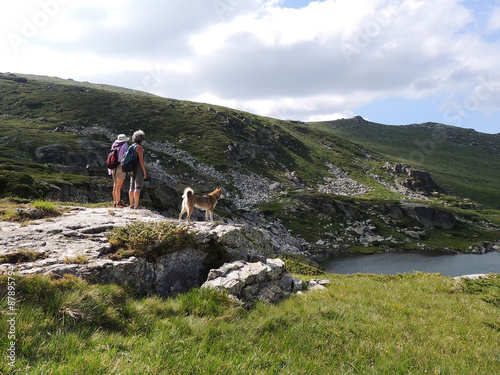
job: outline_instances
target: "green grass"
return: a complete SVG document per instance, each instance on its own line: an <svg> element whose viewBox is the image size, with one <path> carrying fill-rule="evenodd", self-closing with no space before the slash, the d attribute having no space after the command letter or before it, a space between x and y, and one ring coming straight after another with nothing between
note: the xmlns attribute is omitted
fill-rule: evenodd
<svg viewBox="0 0 500 375"><path fill-rule="evenodd" d="M66 264L84 264L88 263L88 259L87 256L80 254L79 254L74 257L67 257L67 256L63 259L63 263Z"/></svg>
<svg viewBox="0 0 500 375"><path fill-rule="evenodd" d="M500 372L500 310L498 304L500 276L484 280L455 282L452 278L418 273L392 276L360 275L323 275L332 282L326 291L293 296L277 305L258 304L248 311L234 305L227 297L205 290L195 290L173 298L137 297L130 291L114 285L92 285L73 277L51 280L46 277L16 277L16 367L12 371L4 360L0 364L0 371L5 374L139 374L155 373L178 374L415 374L429 373L450 374L492 374ZM7 276L0 278L0 310L7 312ZM8 340L5 334L0 336L0 348L7 348ZM7 322L3 313L0 330L7 333Z"/></svg>
<svg viewBox="0 0 500 375"><path fill-rule="evenodd" d="M33 201L29 199L26 199L15 197L6 198L0 199L0 221L27 222L36 219L48 218L60 216L64 210L60 205L50 201L38 200Z"/></svg>

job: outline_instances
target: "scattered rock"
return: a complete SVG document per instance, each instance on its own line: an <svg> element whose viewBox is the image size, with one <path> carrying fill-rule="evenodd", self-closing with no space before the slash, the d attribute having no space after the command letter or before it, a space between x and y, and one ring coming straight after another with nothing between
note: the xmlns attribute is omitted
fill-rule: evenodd
<svg viewBox="0 0 500 375"><path fill-rule="evenodd" d="M301 187L299 186L303 186L303 184L299 177L298 176L296 171L291 171L293 172L287 172L285 173L285 177L295 185Z"/></svg>
<svg viewBox="0 0 500 375"><path fill-rule="evenodd" d="M330 281L328 280L313 279L308 281L308 290L320 290L318 291L326 290L326 286L330 285Z"/></svg>
<svg viewBox="0 0 500 375"><path fill-rule="evenodd" d="M350 196L354 196L366 194L368 192L372 189L358 182L353 179L349 178L347 174L339 168L330 163L326 163L329 169L329 172L335 177L325 177L324 180L327 184L318 184L318 191L321 193L339 195Z"/></svg>
<svg viewBox="0 0 500 375"><path fill-rule="evenodd" d="M490 242L483 242L476 245L470 245L468 248L469 251L476 254L485 254L489 252L500 251L500 240L496 240L498 241Z"/></svg>
<svg viewBox="0 0 500 375"><path fill-rule="evenodd" d="M34 208L25 208L27 209L16 208L15 211L20 217L32 219L37 219L42 218L44 214L42 210Z"/></svg>
<svg viewBox="0 0 500 375"><path fill-rule="evenodd" d="M488 275L486 274L471 274L467 275L463 275L455 277L454 278L455 280L468 279L476 280L479 279L483 279L488 278Z"/></svg>

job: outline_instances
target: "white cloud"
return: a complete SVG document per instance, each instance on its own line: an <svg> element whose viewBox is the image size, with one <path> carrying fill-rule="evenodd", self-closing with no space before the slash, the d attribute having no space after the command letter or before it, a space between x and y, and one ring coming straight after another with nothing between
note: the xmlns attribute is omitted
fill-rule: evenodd
<svg viewBox="0 0 500 375"><path fill-rule="evenodd" d="M20 2L8 1L0 15L0 46L3 52L0 71L7 71L53 75L131 87L174 98L205 101L275 117L305 120L335 116L347 117L364 104L399 97L421 100L430 96L462 101L471 95L481 78L499 70L500 54L496 33L500 28L500 9L490 11L485 27L477 28L479 9L466 8L469 3L458 0L423 1L419 0L328 0L312 2L300 9L283 8L287 3L280 0L214 0L208 1L178 0L32 0ZM478 109L488 108L489 113L500 112L494 92ZM22 38L13 43L12 34ZM37 31L30 30L29 23L34 24ZM474 2L474 6L481 7L483 3ZM409 112L408 123L413 122Z"/></svg>
<svg viewBox="0 0 500 375"><path fill-rule="evenodd" d="M355 113L349 111L345 113L331 113L315 115L311 116L304 121L311 122L330 121L340 119L351 118L355 116Z"/></svg>
<svg viewBox="0 0 500 375"><path fill-rule="evenodd" d="M500 7L498 7L493 10L489 19L486 24L485 31L488 34L492 34L500 30Z"/></svg>

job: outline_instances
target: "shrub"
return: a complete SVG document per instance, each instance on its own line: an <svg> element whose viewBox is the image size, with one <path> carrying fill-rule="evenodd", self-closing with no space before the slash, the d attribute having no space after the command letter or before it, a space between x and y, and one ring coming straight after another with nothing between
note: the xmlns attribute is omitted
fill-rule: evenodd
<svg viewBox="0 0 500 375"><path fill-rule="evenodd" d="M182 250L188 248L197 247L194 234L185 227L181 227L174 224L165 222L155 223L147 223L140 222L130 224L124 227L114 228L108 235L112 253L111 258L116 260L132 256L153 260L158 256Z"/></svg>
<svg viewBox="0 0 500 375"><path fill-rule="evenodd" d="M34 208L41 210L43 212L44 216L56 216L60 215L60 213L57 209L55 203L49 201L39 200L35 200L33 204Z"/></svg>

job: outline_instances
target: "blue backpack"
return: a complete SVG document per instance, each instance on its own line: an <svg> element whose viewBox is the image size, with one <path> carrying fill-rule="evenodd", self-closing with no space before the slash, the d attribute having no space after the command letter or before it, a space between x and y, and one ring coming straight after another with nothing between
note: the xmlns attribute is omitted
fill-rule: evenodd
<svg viewBox="0 0 500 375"><path fill-rule="evenodd" d="M121 164L123 172L127 173L130 172L135 172L136 170L136 166L137 164L135 154L135 149L137 145L138 144L132 144L127 150L126 154Z"/></svg>

